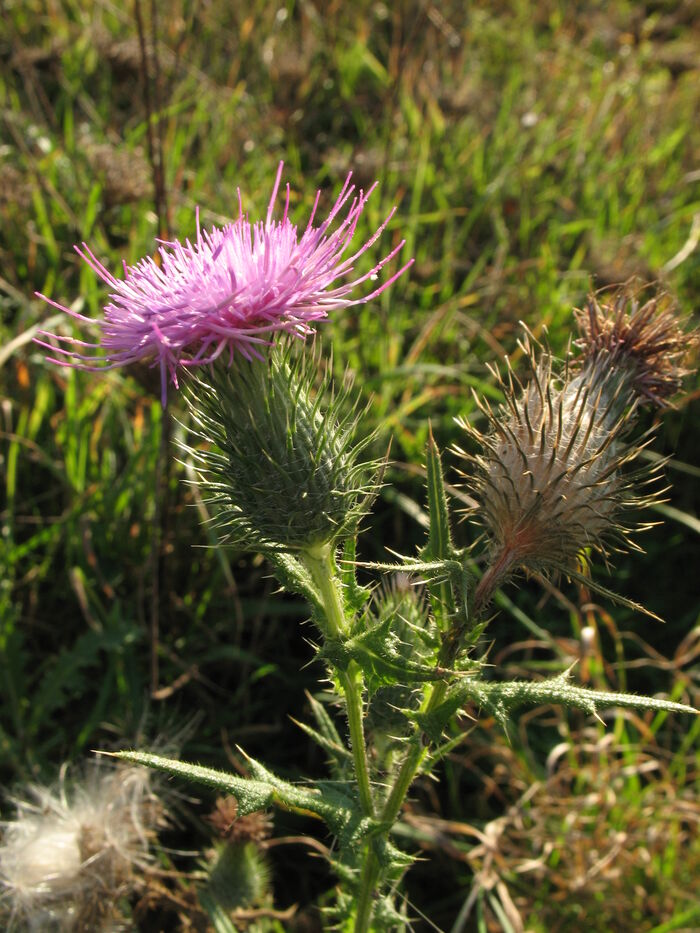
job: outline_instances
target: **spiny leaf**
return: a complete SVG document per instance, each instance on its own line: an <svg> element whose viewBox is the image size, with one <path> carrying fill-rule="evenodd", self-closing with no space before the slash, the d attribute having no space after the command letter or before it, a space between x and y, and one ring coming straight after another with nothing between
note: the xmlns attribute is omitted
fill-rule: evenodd
<svg viewBox="0 0 700 933"><path fill-rule="evenodd" d="M306 695L311 707L312 712L317 723L320 732L327 741L339 746L343 746L342 740L331 717L322 702L321 702L307 691Z"/></svg>
<svg viewBox="0 0 700 933"><path fill-rule="evenodd" d="M578 708L597 716L600 709L611 707L623 707L660 710L697 715L698 711L686 705L658 698L592 690L572 685L568 671L553 678L537 682L513 681L494 683L472 680L462 684L459 691L466 699L471 699L487 709L504 725L513 710L522 705L560 704L567 707Z"/></svg>
<svg viewBox="0 0 700 933"><path fill-rule="evenodd" d="M348 536L344 542L343 555L340 565L340 573L344 598L349 618L352 618L364 608L372 593L367 587L363 587L358 584L355 570L356 564L356 536Z"/></svg>
<svg viewBox="0 0 700 933"><path fill-rule="evenodd" d="M369 569L387 572L412 574L416 573L423 574L436 573L447 574L457 566L462 566L453 560L422 560L397 554L403 563L394 564L383 562L368 562L362 565Z"/></svg>
<svg viewBox="0 0 700 933"><path fill-rule="evenodd" d="M432 427L429 425L429 437L427 453L427 488L430 523L430 528L427 549L429 557L444 558L450 557L453 548L449 520L449 512L445 488L440 454L432 433Z"/></svg>
<svg viewBox="0 0 700 933"><path fill-rule="evenodd" d="M403 710L405 716L417 724L421 730L430 740L433 745L438 745L441 741L445 728L452 717L464 704L468 696L467 683L471 681L466 677L453 684L446 690L444 698L438 705L428 711Z"/></svg>
<svg viewBox="0 0 700 933"><path fill-rule="evenodd" d="M246 755L246 761L253 776L249 779L218 770L138 751L124 751L115 753L114 757L164 772L174 777L181 777L194 782L204 784L233 796L238 803L238 815L242 816L273 806L325 820L331 829L343 828L352 817L352 802L346 798L344 802L338 792L330 795L288 783L278 778L258 762Z"/></svg>
<svg viewBox="0 0 700 933"><path fill-rule="evenodd" d="M424 758L420 768L420 773L426 774L430 774L435 766L452 751L464 742L469 733L460 733L431 750Z"/></svg>
<svg viewBox="0 0 700 933"><path fill-rule="evenodd" d="M350 752L343 744L329 716L321 704L307 693L307 697L312 705L312 709L319 725L319 731L304 723L292 718L292 721L330 755L331 770L334 776L339 777L344 773L344 766L352 761L352 756Z"/></svg>
<svg viewBox="0 0 700 933"><path fill-rule="evenodd" d="M225 772L148 753L135 751L123 751L114 754L119 759L164 772L173 777L181 777L196 783L200 783L234 796L238 805L238 815L243 816L270 807L274 802L275 788L267 782L245 778ZM311 800L307 800L305 791L297 793L297 789L289 785L290 795L294 796L297 803L295 808L309 809L307 805ZM303 805L299 802L303 797ZM308 794L309 799L314 795Z"/></svg>
<svg viewBox="0 0 700 933"><path fill-rule="evenodd" d="M439 742L445 728L451 717L468 701L476 702L497 720L505 728L511 713L521 705L536 706L544 704L558 704L571 708L578 708L597 716L599 710L609 707L625 707L662 710L673 712L698 714L693 708L667 700L635 695L596 691L572 685L568 671L550 679L535 682L525 681L486 682L472 677L466 677L449 687L442 702L428 713L404 710L405 716L416 722L433 743Z"/></svg>
<svg viewBox="0 0 700 933"><path fill-rule="evenodd" d="M289 553L274 552L267 555L276 572L279 581L288 591L297 593L305 598L310 604L314 613L319 613L322 617L324 611L322 601L309 572L298 559Z"/></svg>
<svg viewBox="0 0 700 933"><path fill-rule="evenodd" d="M400 640L393 626L393 618L389 616L375 622L364 630L342 641L328 639L321 653L337 664L347 665L351 660L355 661L363 672L370 694L382 686L388 686L396 684L424 683L443 679L450 671L437 667L434 663L423 664L413 661L400 651Z"/></svg>
<svg viewBox="0 0 700 933"><path fill-rule="evenodd" d="M429 427L429 438L427 450L427 492L430 523L427 543L420 553L425 561L437 560L448 560L454 556L450 527L449 512L439 451L433 437L431 427ZM429 576L428 581L428 589L434 616L439 629L446 630L455 611L455 600L449 580L438 580Z"/></svg>
<svg viewBox="0 0 700 933"><path fill-rule="evenodd" d="M421 574L437 582L451 580L455 593L455 599L459 604L466 603L469 593L471 577L463 561L463 552L454 550L451 556L445 559L425 560L397 554L403 563L393 564L382 562L367 562L364 566L370 569L386 572L414 574Z"/></svg>
<svg viewBox="0 0 700 933"><path fill-rule="evenodd" d="M330 754L336 765L343 761L352 761L352 757L349 751L340 745L329 741L316 730L307 724L290 717L292 722L309 736L318 745Z"/></svg>
<svg viewBox="0 0 700 933"><path fill-rule="evenodd" d="M637 612L639 612L659 622L665 622L662 618L639 604L605 587L598 582L587 575L581 573L573 568L566 569L566 575L586 587L618 604Z"/></svg>

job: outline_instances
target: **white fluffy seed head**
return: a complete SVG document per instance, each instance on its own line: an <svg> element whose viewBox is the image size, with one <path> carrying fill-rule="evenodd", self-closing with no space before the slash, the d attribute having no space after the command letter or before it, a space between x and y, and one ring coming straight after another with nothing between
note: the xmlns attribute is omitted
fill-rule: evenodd
<svg viewBox="0 0 700 933"><path fill-rule="evenodd" d="M9 919L9 927L47 931L116 930L115 907L117 899L130 890L138 880L138 870L149 862L149 846L157 826L163 822L163 807L151 788L149 771L132 767L114 769L94 768L82 782L68 786L63 772L56 791L36 784L29 787L23 799L15 799L16 819L4 823L0 854L1 909Z"/></svg>

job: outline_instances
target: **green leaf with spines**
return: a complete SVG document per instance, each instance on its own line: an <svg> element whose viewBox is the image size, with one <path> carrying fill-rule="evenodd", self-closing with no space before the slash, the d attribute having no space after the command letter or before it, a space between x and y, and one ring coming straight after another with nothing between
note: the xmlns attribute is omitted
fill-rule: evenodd
<svg viewBox="0 0 700 933"><path fill-rule="evenodd" d="M465 704L466 686L469 676L468 673L460 680L452 684L448 687L442 700L436 707L427 712L420 710L416 711L408 709L403 710L405 716L416 724L424 735L429 739L431 744L436 746L440 744L446 727L454 715ZM415 738L420 741L420 735Z"/></svg>
<svg viewBox="0 0 700 933"><path fill-rule="evenodd" d="M383 686L425 683L443 679L451 672L437 667L434 663L426 664L413 662L400 650L401 640L392 626L392 617L375 621L356 634L344 639L327 639L319 654L344 671L352 660L361 668L370 695Z"/></svg>
<svg viewBox="0 0 700 933"><path fill-rule="evenodd" d="M425 561L454 559L455 553L451 535L449 511L440 455L432 433L432 429L429 425L429 438L427 448L426 465L429 524L428 541L421 551L421 556ZM439 629L444 630L450 627L456 607L450 581L428 577L428 590L435 619Z"/></svg>
<svg viewBox="0 0 700 933"><path fill-rule="evenodd" d="M275 569L275 574L284 588L305 598L310 605L315 617L317 613L323 618L324 610L321 598L306 567L292 554L280 552L274 552L267 555L269 561Z"/></svg>
<svg viewBox="0 0 700 933"><path fill-rule="evenodd" d="M689 706L660 698L593 690L571 684L570 672L566 671L556 677L540 681L517 681L491 682L473 680L462 685L461 690L466 700L477 702L491 713L502 725L506 724L510 713L521 705L534 706L546 704L555 704L580 709L597 716L600 709L615 707L658 710L697 715L698 711Z"/></svg>
<svg viewBox="0 0 700 933"><path fill-rule="evenodd" d="M282 781L262 768L258 769L254 767L257 763L250 759L246 759L254 773L252 778L247 778L203 766L138 751L122 751L113 754L119 759L164 772L173 777L180 777L193 782L202 784L234 796L238 805L237 816L243 816L268 808L273 805L298 812L302 812L324 818L325 809L322 799L308 790Z"/></svg>
<svg viewBox="0 0 700 933"><path fill-rule="evenodd" d="M549 679L540 681L515 681L491 682L473 677L466 677L450 686L442 702L429 713L416 712L411 710L404 711L406 716L416 722L433 743L439 742L445 728L452 716L467 702L475 702L495 718L506 729L511 712L523 705L532 706L552 704L581 709L590 714L597 715L600 709L611 707L663 710L670 712L697 714L696 710L685 705L662 699L626 694L597 691L573 685L568 671Z"/></svg>
<svg viewBox="0 0 700 933"><path fill-rule="evenodd" d="M663 619L643 606L604 586L601 583L587 575L578 571L574 568L569 567L565 572L566 576L600 595L604 596L612 601L612 602L642 614L659 622L664 623Z"/></svg>
<svg viewBox="0 0 700 933"><path fill-rule="evenodd" d="M323 704L307 692L307 697L318 726L317 730L305 723L292 719L295 724L300 728L320 747L328 753L330 769L333 777L340 780L347 777L348 768L352 766L352 754L344 745L334 724Z"/></svg>
<svg viewBox="0 0 700 933"><path fill-rule="evenodd" d="M333 767L336 768L343 762L352 762L352 756L350 752L341 745L329 741L315 729L307 724L290 717L292 722L313 740L314 742L331 756Z"/></svg>
<svg viewBox="0 0 700 933"><path fill-rule="evenodd" d="M372 592L370 588L358 585L356 571L356 555L357 541L356 536L348 536L345 540L343 546L343 555L340 561L340 577L343 588L343 596L348 619L352 619L364 609L371 597Z"/></svg>
<svg viewBox="0 0 700 933"><path fill-rule="evenodd" d="M471 586L472 576L465 566L463 559L464 555L462 551L455 550L452 556L444 559L438 559L426 560L397 554L402 563L393 564L386 562L368 562L363 565L367 568L383 572L415 574L419 574L426 577L428 581L438 584L450 581L452 585L456 604L460 606L467 606Z"/></svg>
<svg viewBox="0 0 700 933"><path fill-rule="evenodd" d="M332 719L323 703L316 697L311 694L307 690L306 695L319 730L324 739L334 745L343 746L342 740Z"/></svg>
<svg viewBox="0 0 700 933"><path fill-rule="evenodd" d="M469 733L465 732L457 735L429 750L428 754L424 758L419 769L419 773L424 774L430 774L435 767L448 755L456 748L465 741Z"/></svg>
<svg viewBox="0 0 700 933"><path fill-rule="evenodd" d="M324 820L332 832L346 843L365 838L377 822L361 817L354 795L354 787L349 784L319 782L314 786L301 787L282 780L254 759L244 756L252 777L245 778L225 772L148 753L135 751L124 751L113 754L117 758L167 773L172 776L203 784L231 795L237 800L239 817L273 806Z"/></svg>
<svg viewBox="0 0 700 933"><path fill-rule="evenodd" d="M330 860L330 865L340 881L336 904L325 912L328 919L327 928L354 929L354 910L357 904L357 897L363 864L364 850L345 850L341 848L336 857ZM385 838L377 837L373 841L375 855L378 859L384 884L393 889L405 873L416 861L415 857L399 849ZM376 900L372 917L372 931L395 931L403 928L404 917L397 910L394 904L394 896L391 894ZM332 927L332 918L339 922L339 926ZM385 826L380 829L385 832L390 828Z"/></svg>
<svg viewBox="0 0 700 933"><path fill-rule="evenodd" d="M357 788L354 779L346 781L315 781L315 787L323 799L326 810L322 815L326 823L337 839L339 848L344 851L359 852L368 839L385 829L376 819L372 819L363 815L357 797Z"/></svg>

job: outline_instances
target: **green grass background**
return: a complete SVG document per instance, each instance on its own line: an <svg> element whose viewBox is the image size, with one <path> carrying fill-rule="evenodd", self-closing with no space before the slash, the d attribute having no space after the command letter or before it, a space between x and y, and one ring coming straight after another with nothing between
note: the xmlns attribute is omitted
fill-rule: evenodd
<svg viewBox="0 0 700 933"><path fill-rule="evenodd" d="M149 373L78 374L49 365L30 337L55 312L32 296L36 290L98 316L105 290L70 248L85 239L112 270L152 252L157 234L192 237L196 204L204 225L220 224L238 212L237 187L251 216L263 216L279 159L292 188L292 215L304 222L318 187L326 209L350 169L361 186L379 180L357 236L366 237L397 204L382 249L405 237L413 270L371 305L336 314L321 329L339 372L348 366L372 403L367 419L392 446L393 467L362 549L369 559L421 542L423 497L420 474L429 418L443 449L459 439L453 416L472 414L471 388L497 399L486 365L510 353L517 367L520 320L563 355L571 333L572 311L591 289L628 280L661 281L691 316L700 292L700 165L700 35L691 2L368 2L229 3L222 0L142 4L153 140L162 153L162 183L155 192L142 58L134 9L107 2L8 0L0 17L0 394L0 567L0 772L5 786L54 777L62 761L80 761L91 749L179 739L183 756L228 765L236 742L287 775L319 775L324 763L287 716L305 716L303 688L313 684L303 603L277 596L266 566L251 556L212 549L196 489L185 485L186 467L159 455L164 429L171 442L186 429L164 417ZM700 910L694 891L700 857L691 828L697 820L697 725L658 717L626 717L608 722L624 764L614 771L619 805L586 823L581 852L594 850L601 825L639 839L640 858L617 874L608 867L578 890L559 863L572 846L564 818L543 799L522 842L497 864L530 930L664 930L697 928ZM697 699L699 383L691 378L688 394L660 426L654 451L672 457L667 472L673 483L663 527L645 535L646 554L617 560L613 586L667 619L664 627L607 604L585 612L586 595L571 586L545 593L530 583L504 596L493 628L494 654L518 673L538 673L577 659L581 626L597 626L600 650L585 669L591 683ZM477 862L467 856L475 840L455 829L501 816L532 780L548 783L547 756L559 742L569 742L572 802L610 776L613 758L572 765L591 724L547 711L523 723L510 747L485 723L445 765L441 784L419 788L404 833L432 853L408 878L417 929L509 929L497 887L485 885L472 912L465 911ZM311 905L333 883L320 864L281 847L273 863L278 904L300 903L302 920L313 928ZM194 816L175 835L182 847L205 845L205 832ZM535 884L515 869L553 844ZM661 849L648 840L663 825ZM648 755L663 765L644 771Z"/></svg>

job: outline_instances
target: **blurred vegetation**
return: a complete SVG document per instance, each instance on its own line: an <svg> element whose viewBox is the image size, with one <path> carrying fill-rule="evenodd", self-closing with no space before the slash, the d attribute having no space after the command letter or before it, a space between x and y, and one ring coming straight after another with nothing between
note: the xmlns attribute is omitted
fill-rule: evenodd
<svg viewBox="0 0 700 933"><path fill-rule="evenodd" d="M6 0L0 20L0 392L2 400L0 462L0 768L4 785L53 776L63 760L77 760L91 749L178 739L188 757L215 765L236 758L236 742L286 775L319 774L324 763L287 717L303 718L311 652L304 639L305 605L273 595L274 584L260 559L209 547L204 504L166 448L182 431L178 399L164 416L150 370L92 375L53 368L30 340L38 327L71 328L69 321L32 296L35 290L97 316L105 298L101 285L70 248L85 239L110 269L153 252L155 236L191 237L197 204L204 225L220 224L238 211L237 187L252 217L264 212L279 159L285 159L294 215L305 220L318 187L327 207L350 169L363 187L378 180L359 238L399 205L383 247L406 237L414 269L372 305L337 315L321 329L339 372L348 366L372 402L368 418L393 445L390 479L362 546L368 558L419 540L423 517L422 462L428 418L443 449L457 439L454 415L472 415L471 388L495 397L486 364L510 355L517 365L519 320L564 354L575 307L590 289L627 280L661 281L690 315L700 293L700 122L700 25L692 2L426 2L168 2L122 7L104 0ZM411 872L408 890L416 929L519 929L618 931L690 929L700 924L700 904L690 888L700 869L697 842L697 726L656 717L616 717L604 729L549 710L522 719L508 748L484 721L445 764L442 784L420 788L404 826L409 844L430 847L433 859ZM594 685L667 693L697 704L699 525L697 444L700 422L697 382L660 427L653 451L671 456L665 524L645 537L646 554L618 560L613 586L666 618L665 627L597 603L572 586L544 590L533 582L502 596L493 630L495 660L529 676L583 658L580 675ZM299 855L299 842L269 849L276 907L298 904L297 929L316 929L312 906L332 884L320 860ZM178 850L206 845L205 824L189 815L172 838ZM291 819L275 835L296 837L310 828ZM164 922L155 909L139 913L144 931ZM502 818L490 849L475 835ZM594 649L583 653L582 627L597 631ZM578 883L596 864L595 883Z"/></svg>

